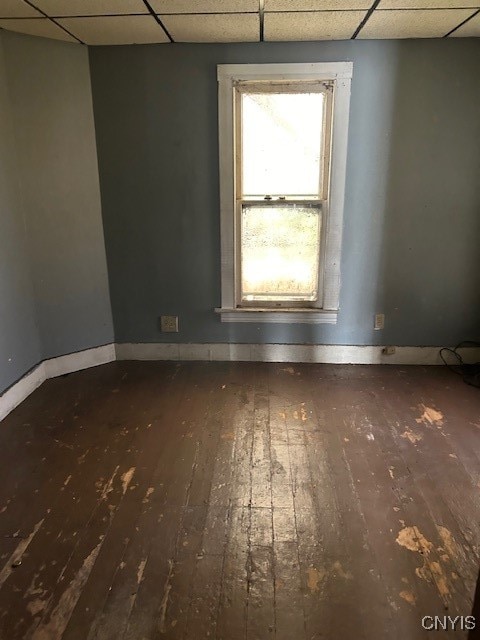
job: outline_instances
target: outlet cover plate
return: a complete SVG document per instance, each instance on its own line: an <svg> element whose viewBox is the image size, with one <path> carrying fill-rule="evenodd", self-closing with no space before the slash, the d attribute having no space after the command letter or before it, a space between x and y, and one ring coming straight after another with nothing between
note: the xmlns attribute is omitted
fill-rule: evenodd
<svg viewBox="0 0 480 640"><path fill-rule="evenodd" d="M178 316L173 316L161 315L160 319L161 332L178 332Z"/></svg>
<svg viewBox="0 0 480 640"><path fill-rule="evenodd" d="M386 316L382 313L377 313L376 315L375 313L374 324L374 328L375 330L379 330L384 329L385 317Z"/></svg>

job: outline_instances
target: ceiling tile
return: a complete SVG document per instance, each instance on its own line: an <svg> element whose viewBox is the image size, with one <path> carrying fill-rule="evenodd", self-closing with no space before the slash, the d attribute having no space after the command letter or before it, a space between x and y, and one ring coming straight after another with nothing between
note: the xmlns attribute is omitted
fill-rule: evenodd
<svg viewBox="0 0 480 640"><path fill-rule="evenodd" d="M151 15L145 16L125 16L62 18L57 21L85 43L91 45L143 44L148 43L158 43L169 42L168 38L161 27Z"/></svg>
<svg viewBox="0 0 480 640"><path fill-rule="evenodd" d="M286 11L303 11L336 10L366 10L370 8L372 4L372 0L265 0L265 11L269 12Z"/></svg>
<svg viewBox="0 0 480 640"><path fill-rule="evenodd" d="M480 14L478 14L456 30L450 37L480 37Z"/></svg>
<svg viewBox="0 0 480 640"><path fill-rule="evenodd" d="M36 17L40 17L43 15L22 0L0 0L0 18L13 18Z"/></svg>
<svg viewBox="0 0 480 640"><path fill-rule="evenodd" d="M254 12L258 12L259 8L259 0L150 0L150 4L156 13L161 14L174 14L213 13L226 13L234 12L239 13Z"/></svg>
<svg viewBox="0 0 480 640"><path fill-rule="evenodd" d="M149 12L145 4L142 0L35 0L35 5L49 16L80 16L101 15L142 13L148 14Z"/></svg>
<svg viewBox="0 0 480 640"><path fill-rule="evenodd" d="M472 14L471 9L462 10L456 9L445 9L441 10L417 10L387 11L375 10L356 38L384 39L397 38L427 38L442 37L466 18Z"/></svg>
<svg viewBox="0 0 480 640"><path fill-rule="evenodd" d="M71 42L77 42L77 40L72 37L62 29L47 18L36 18L30 19L16 19L0 20L0 28L26 34Z"/></svg>
<svg viewBox="0 0 480 640"><path fill-rule="evenodd" d="M175 42L251 42L259 40L259 16L257 12L247 14L208 14L200 15L164 15L160 16L163 23L168 30Z"/></svg>
<svg viewBox="0 0 480 640"><path fill-rule="evenodd" d="M264 35L266 41L301 41L347 39L351 37L366 14L366 11L322 11L324 12L270 13L265 14Z"/></svg>
<svg viewBox="0 0 480 640"><path fill-rule="evenodd" d="M479 0L381 0L377 8L381 9L433 9L431 8L440 9L459 8L480 7Z"/></svg>

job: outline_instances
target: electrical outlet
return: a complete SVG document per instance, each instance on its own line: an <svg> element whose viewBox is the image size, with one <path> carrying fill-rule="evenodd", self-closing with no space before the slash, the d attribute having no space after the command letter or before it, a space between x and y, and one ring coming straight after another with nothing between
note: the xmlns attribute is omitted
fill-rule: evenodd
<svg viewBox="0 0 480 640"><path fill-rule="evenodd" d="M385 355L392 355L396 353L396 349L395 346L386 346L382 349L382 353Z"/></svg>
<svg viewBox="0 0 480 640"><path fill-rule="evenodd" d="M377 313L379 314L375 314L374 323L374 328L375 330L379 330L384 329L385 317L386 316L382 313Z"/></svg>
<svg viewBox="0 0 480 640"><path fill-rule="evenodd" d="M178 316L173 316L162 315L160 318L161 332L178 332Z"/></svg>

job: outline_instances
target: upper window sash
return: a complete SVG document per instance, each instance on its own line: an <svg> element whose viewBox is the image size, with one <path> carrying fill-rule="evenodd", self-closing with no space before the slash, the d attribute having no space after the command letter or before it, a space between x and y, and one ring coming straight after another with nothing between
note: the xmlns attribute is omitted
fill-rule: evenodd
<svg viewBox="0 0 480 640"><path fill-rule="evenodd" d="M236 164L235 181L235 200L260 199L270 195L274 200L282 197L289 200L302 198L315 199L326 201L328 197L331 147L332 119L334 82L326 80L321 81L315 80L306 81L302 80L278 81L267 80L261 81L243 81L233 82L234 93L235 153ZM242 104L242 95L261 94L269 93L276 94L294 94L317 93L323 95L324 99L322 112L321 138L319 142L320 169L317 189L313 192L290 193L286 192L272 193L245 193L243 187L243 176L244 160L242 150L243 121Z"/></svg>

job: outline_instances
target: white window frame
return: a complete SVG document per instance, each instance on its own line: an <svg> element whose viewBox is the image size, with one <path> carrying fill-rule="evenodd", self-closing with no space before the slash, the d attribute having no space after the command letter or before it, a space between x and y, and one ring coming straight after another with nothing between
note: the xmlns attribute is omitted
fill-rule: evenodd
<svg viewBox="0 0 480 640"><path fill-rule="evenodd" d="M219 120L220 191L221 237L221 307L214 311L220 313L222 322L323 323L336 324L338 315L340 290L340 269L349 114L351 82L353 67L352 62L331 62L327 63L255 64L217 65ZM314 307L303 308L239 307L236 301L236 216L236 180L237 164L235 138L235 85L243 81L330 81L333 85L333 106L331 140L330 177L326 206L322 210L323 253L319 266L323 281L319 287L320 295Z"/></svg>

